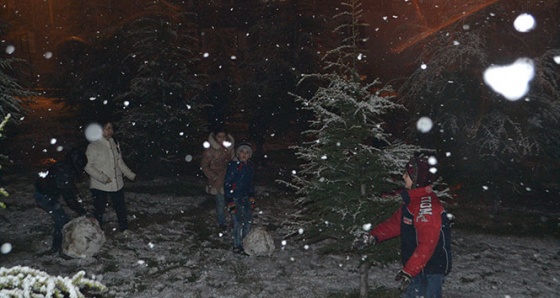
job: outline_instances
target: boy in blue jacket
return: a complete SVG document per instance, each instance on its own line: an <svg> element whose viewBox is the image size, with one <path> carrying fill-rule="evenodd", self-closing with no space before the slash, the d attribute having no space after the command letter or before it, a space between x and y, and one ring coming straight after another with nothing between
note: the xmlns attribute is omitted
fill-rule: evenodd
<svg viewBox="0 0 560 298"><path fill-rule="evenodd" d="M241 143L236 150L236 157L229 162L226 173L225 180L224 189L227 207L232 219L233 231L233 242L234 246L233 251L237 253L243 254L244 252L242 241L244 237L248 234L251 228L252 218L252 211L255 205L254 192L254 185L253 181L254 175L254 165L250 159L253 152L252 147L247 143Z"/></svg>

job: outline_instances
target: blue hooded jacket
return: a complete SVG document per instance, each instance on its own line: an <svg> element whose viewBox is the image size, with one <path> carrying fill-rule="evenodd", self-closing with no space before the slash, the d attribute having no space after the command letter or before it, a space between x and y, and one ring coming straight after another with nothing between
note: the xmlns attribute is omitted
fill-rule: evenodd
<svg viewBox="0 0 560 298"><path fill-rule="evenodd" d="M225 178L224 191L225 193L226 203L232 203L234 198L254 197L254 184L253 180L254 176L254 164L250 160L245 163L240 161L235 157L228 165Z"/></svg>

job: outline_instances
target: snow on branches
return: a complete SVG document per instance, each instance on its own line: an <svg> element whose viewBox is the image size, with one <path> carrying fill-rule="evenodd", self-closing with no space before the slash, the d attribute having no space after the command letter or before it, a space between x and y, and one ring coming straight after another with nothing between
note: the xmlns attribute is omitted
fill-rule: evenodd
<svg viewBox="0 0 560 298"><path fill-rule="evenodd" d="M102 283L85 278L85 272L81 271L70 278L68 277L52 276L42 271L24 266L17 266L10 268L0 267L0 297L64 297L77 298L86 297L81 291L82 287L97 292L103 292L108 289Z"/></svg>

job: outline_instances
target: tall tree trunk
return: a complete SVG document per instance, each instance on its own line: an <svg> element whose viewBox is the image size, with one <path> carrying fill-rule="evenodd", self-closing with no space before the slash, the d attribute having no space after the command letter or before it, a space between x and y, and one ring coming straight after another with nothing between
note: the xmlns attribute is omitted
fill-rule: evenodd
<svg viewBox="0 0 560 298"><path fill-rule="evenodd" d="M368 296L368 289L369 291L368 280L369 270L371 266L370 262L366 261L363 261L360 266L360 298L367 298Z"/></svg>

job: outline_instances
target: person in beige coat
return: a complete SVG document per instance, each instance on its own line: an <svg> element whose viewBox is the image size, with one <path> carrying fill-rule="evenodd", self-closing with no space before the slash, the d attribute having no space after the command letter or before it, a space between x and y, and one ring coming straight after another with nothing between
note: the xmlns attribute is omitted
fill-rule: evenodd
<svg viewBox="0 0 560 298"><path fill-rule="evenodd" d="M85 168L86 173L90 176L90 188L92 195L94 208L93 215L97 220L102 228L103 224L103 214L108 202L108 197L110 197L118 220L119 230L123 232L128 229L127 210L124 198L124 193L123 189L124 183L123 175L133 182L136 177L136 173L132 172L122 159L121 153L119 145L113 138L113 124L110 122L105 122L102 127L102 137L88 145L86 152L88 162Z"/></svg>
<svg viewBox="0 0 560 298"><path fill-rule="evenodd" d="M218 226L223 231L227 230L226 222L224 190L224 181L228 164L230 160L234 157L234 139L231 135L226 133L223 129L218 129L210 134L207 142L203 143L205 148L201 163L201 168L208 181L206 188L206 192L214 196L216 203L216 210Z"/></svg>

